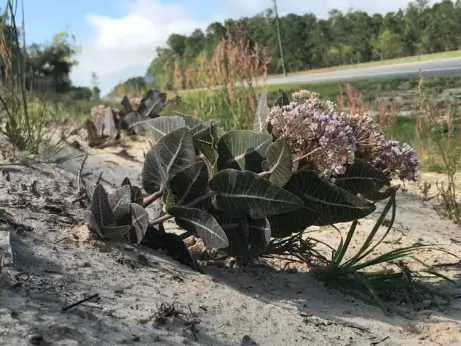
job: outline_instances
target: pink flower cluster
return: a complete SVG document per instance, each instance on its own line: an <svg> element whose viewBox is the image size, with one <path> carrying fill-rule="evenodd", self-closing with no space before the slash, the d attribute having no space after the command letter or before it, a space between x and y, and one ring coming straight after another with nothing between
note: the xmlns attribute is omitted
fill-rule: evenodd
<svg viewBox="0 0 461 346"><path fill-rule="evenodd" d="M303 157L313 163L321 176L328 179L344 173L347 165L353 163L354 159L355 145L355 138L351 127L334 111L325 111L325 109L319 109L317 105L309 102L303 103L292 102L290 105L272 108L269 121L272 126L274 133L278 136L286 138L291 148L296 154L298 158Z"/></svg>
<svg viewBox="0 0 461 346"><path fill-rule="evenodd" d="M319 94L305 90L301 90L292 94L293 100L289 105L272 107L268 121L272 128L271 132L276 136L285 138L293 151L298 158L304 157L312 164L322 177L332 180L336 176L344 173L348 164L352 164L356 156L390 174L398 173L400 179L417 180L419 160L414 149L406 143L386 140L385 136L379 131L378 125L373 118L363 115L351 115L339 114L338 107L334 102L319 99Z"/></svg>

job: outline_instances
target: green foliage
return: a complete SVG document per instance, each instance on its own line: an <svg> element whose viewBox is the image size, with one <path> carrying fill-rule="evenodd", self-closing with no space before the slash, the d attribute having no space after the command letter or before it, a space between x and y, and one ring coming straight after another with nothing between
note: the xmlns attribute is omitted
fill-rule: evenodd
<svg viewBox="0 0 461 346"><path fill-rule="evenodd" d="M328 18L320 19L311 13L299 14L290 14L279 17L281 37L287 71L293 72L348 64L352 64L455 50L461 46L461 41L459 35L461 19L461 3L445 0L430 5L427 1L410 2L406 9L384 14L369 14L360 10L343 12L334 9L330 10ZM153 60L149 68L149 73L167 81L169 76L164 76L164 61L180 61L190 68L197 68L199 60L214 50L220 40L233 31L235 24L242 24L247 34L247 38L252 46L266 47L271 60L269 64L269 73L282 73L280 52L275 31L275 17L272 9L254 16L210 24L204 32L197 28L190 36L172 34L167 41L167 46L159 50L161 54Z"/></svg>
<svg viewBox="0 0 461 346"><path fill-rule="evenodd" d="M381 214L359 250L349 259L345 261L345 255L350 246L358 224L357 220L353 221L345 239L341 236L341 241L337 249L333 253L331 259L325 267L314 269L314 275L331 286L345 293L352 295L369 303L379 306L386 313L390 312L385 301L391 301L393 296L403 294L406 298L407 303L421 303L429 301L436 306L442 301L447 303L451 300L447 295L428 287L414 276L412 271L400 261L411 254L416 250L424 247L424 245L416 245L395 249L372 258L368 256L385 240L392 228L396 213L395 191L390 197ZM376 272L364 271L366 269L391 263L400 263L401 271L397 272L391 269L387 269ZM390 209L392 213L386 224L386 232L376 241L378 231L383 224ZM431 272L424 270L435 277L443 277L435 271Z"/></svg>
<svg viewBox="0 0 461 346"><path fill-rule="evenodd" d="M118 96L128 94L133 92L136 93L143 93L148 87L148 86L144 77L138 76L139 77L134 77L130 78L123 82L116 85L111 91L108 95L109 96Z"/></svg>
<svg viewBox="0 0 461 346"><path fill-rule="evenodd" d="M311 225L323 225L353 221L368 215L375 210L374 204L356 194L366 195L371 201L383 188L392 189L389 178L379 170L364 162L358 161L349 167L344 175L338 177L336 183L323 179L314 171L298 165L285 139L269 134L267 128L268 107L263 92L254 122L256 130L233 130L225 133L215 121L202 121L188 115L177 113L148 120L142 125L149 130L152 146L146 155L141 175L143 189L146 193L142 200L133 198L133 187L125 182L122 187L109 195L98 185L85 216L90 229L101 238L111 240L125 237L138 244L157 235L159 231L150 230L171 218L186 232L184 236L193 235L201 238L207 247L216 248L241 259L249 259L264 252L272 238L283 238L304 230ZM162 200L167 213L146 222L139 205L146 207L152 203ZM188 257L182 244L183 257Z"/></svg>

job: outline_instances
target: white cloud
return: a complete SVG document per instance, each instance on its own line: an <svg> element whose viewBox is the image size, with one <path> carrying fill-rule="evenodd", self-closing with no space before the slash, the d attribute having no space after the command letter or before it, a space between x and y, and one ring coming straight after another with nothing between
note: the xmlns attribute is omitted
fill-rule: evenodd
<svg viewBox="0 0 461 346"><path fill-rule="evenodd" d="M194 8L206 14L208 0L179 0L167 3L161 0L138 0L131 2L121 0L123 5L127 10L127 15L120 18L112 18L104 15L88 14L85 19L92 31L90 38L81 40L82 46L82 52L78 58L80 65L72 72L72 79L76 85L89 85L92 71L96 72L100 78L101 88L104 93L108 92L118 82L137 75L143 75L147 67L155 55L156 48L164 45L168 37L173 33L190 34L194 29L199 28L205 29L210 22L231 17L249 16L273 6L273 0L228 0L216 3L212 7L219 6L219 13L211 14L199 21L194 18ZM278 0L279 14L312 12L321 17L325 17L329 9L336 8L345 12L350 8L383 13L396 10L400 7L406 7L409 1L405 0L388 0L384 2L365 0L328 0L324 2L318 2L303 0Z"/></svg>
<svg viewBox="0 0 461 346"><path fill-rule="evenodd" d="M165 4L155 0L139 0L124 18L112 18L100 15L89 14L86 19L93 32L90 40L82 43L82 52L78 58L79 66L72 72L72 79L76 85L89 85L92 70L98 74L103 92L106 92L119 81L136 75L143 74L155 55L156 47L164 45L170 34L175 33L190 34L195 28L206 26L206 23L199 22L190 17L182 6Z"/></svg>

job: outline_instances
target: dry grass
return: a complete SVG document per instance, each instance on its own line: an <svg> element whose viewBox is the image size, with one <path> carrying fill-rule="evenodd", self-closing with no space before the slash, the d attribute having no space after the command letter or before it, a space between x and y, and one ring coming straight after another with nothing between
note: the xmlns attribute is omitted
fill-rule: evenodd
<svg viewBox="0 0 461 346"><path fill-rule="evenodd" d="M241 26L236 26L234 32L219 42L213 52L208 56L203 56L197 69L186 69L179 61L172 65L167 62L164 63L165 74L173 76L172 88L177 90L184 89L205 89L182 95L184 102L183 111L187 113L205 120L212 119L218 120L221 126L227 130L248 128L253 120L261 87L265 85L268 65L270 61L264 49L260 49L257 45L251 46L246 38L244 30ZM263 76L262 81L255 82L256 76ZM235 86L244 84L245 88ZM218 86L223 88L211 89Z"/></svg>
<svg viewBox="0 0 461 346"><path fill-rule="evenodd" d="M444 173L445 179L436 182L435 195L430 196L431 186L428 182L420 182L420 187L425 200L436 199L438 203L436 209L442 217L452 220L457 224L461 218L461 210L456 182L456 177L461 161L461 131L459 131L459 116L457 108L450 106L440 107L439 103L434 99L430 90L426 90L423 76L419 75L416 97L414 102L412 114L408 116L399 116L399 106L394 102L365 102L362 93L353 89L350 84L346 84L346 90L338 93L338 102L340 107L355 114L365 114L377 117L378 122L388 138L407 142L416 149L420 157L422 170Z"/></svg>

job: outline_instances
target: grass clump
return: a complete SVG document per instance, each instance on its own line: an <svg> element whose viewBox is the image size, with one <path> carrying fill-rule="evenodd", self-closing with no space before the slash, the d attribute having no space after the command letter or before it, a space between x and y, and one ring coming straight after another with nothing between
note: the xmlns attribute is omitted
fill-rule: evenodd
<svg viewBox="0 0 461 346"><path fill-rule="evenodd" d="M8 0L1 16L0 31L2 38L2 58L1 65L2 71L0 89L0 119L2 127L1 132L12 145L14 155L16 148L27 154L37 156L46 161L51 160L65 147L64 139L72 124L66 116L58 94L40 91L40 82L34 77L37 72L29 63L33 59L29 56L23 32L24 26L24 18L20 29L17 24L16 13L16 3ZM68 66L73 65L69 61ZM41 81L47 79L42 77Z"/></svg>
<svg viewBox="0 0 461 346"><path fill-rule="evenodd" d="M444 180L436 182L436 196L437 205L436 209L442 216L459 223L461 216L461 208L459 200L456 178L461 161L461 147L459 122L459 118L454 116L452 109L441 110L431 99L425 88L423 76L420 74L418 87L419 101L419 111L417 124L415 132L416 138L420 140L429 138L431 151L430 155L437 159L437 164L441 167L440 171L444 174L445 178Z"/></svg>

